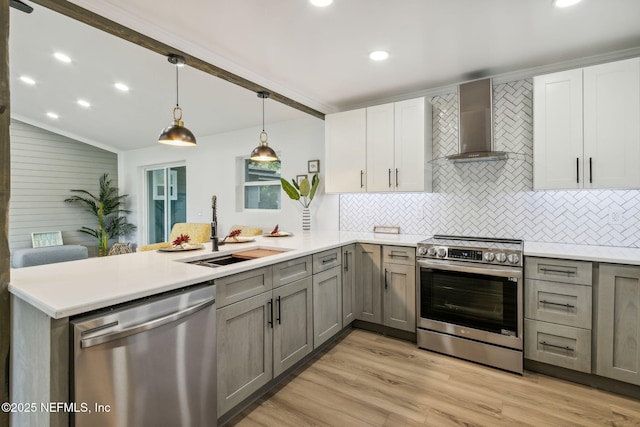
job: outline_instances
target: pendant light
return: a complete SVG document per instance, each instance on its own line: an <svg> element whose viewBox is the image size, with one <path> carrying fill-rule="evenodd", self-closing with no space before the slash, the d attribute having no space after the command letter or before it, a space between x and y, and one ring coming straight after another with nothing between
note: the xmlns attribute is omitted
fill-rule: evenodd
<svg viewBox="0 0 640 427"><path fill-rule="evenodd" d="M262 131L260 134L260 144L251 152L250 159L251 161L262 162L270 162L277 161L278 157L272 148L268 147L268 136L264 129L264 100L271 95L267 92L263 91L257 93L258 97L262 99Z"/></svg>
<svg viewBox="0 0 640 427"><path fill-rule="evenodd" d="M185 61L184 57L178 55L170 54L168 57L168 61L176 66L176 105L173 109L173 124L163 129L158 139L158 142L164 144L178 146L196 146L196 139L192 132L184 126L182 119L182 111L178 101L179 95L178 72L178 68L184 65Z"/></svg>

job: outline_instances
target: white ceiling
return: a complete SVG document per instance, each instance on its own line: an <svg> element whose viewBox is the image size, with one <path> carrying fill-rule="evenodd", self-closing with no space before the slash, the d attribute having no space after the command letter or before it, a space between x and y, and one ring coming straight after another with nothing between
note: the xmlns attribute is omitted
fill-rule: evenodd
<svg viewBox="0 0 640 427"><path fill-rule="evenodd" d="M475 74L493 75L640 47L640 0L587 0L569 9L556 9L549 0L340 0L321 10L305 0L248 0L236 1L180 0L154 2L147 0L71 0L77 4L326 113L468 80ZM86 112L73 116L74 132L122 149L152 145L160 129L168 124L173 103L174 69L160 56L98 34L77 36L76 24L65 22L49 28L47 23L31 23L28 29L19 28L44 11L38 5L31 17L11 10L12 82L22 70L15 62L23 56L40 55L39 59L23 63L39 70L43 77L59 73L55 85L61 90L65 81L75 84L57 97L73 104L76 97L95 91L95 118L88 119ZM181 69L181 104L185 112L185 124L198 136L261 124L261 108L255 94L188 68ZM12 84L12 109L26 115L47 106L45 98L34 105L35 91ZM127 119L118 141L105 141L104 132L92 132L117 114ZM56 47L78 58L73 74L61 74L61 64L53 63L49 55ZM267 101L267 122L301 117L301 113ZM109 86L115 78L125 80L133 86L130 95L114 94ZM368 59L369 51L386 48L391 56L385 63L375 63ZM34 37L40 38L27 47L14 46ZM93 69L83 68L95 63Z"/></svg>

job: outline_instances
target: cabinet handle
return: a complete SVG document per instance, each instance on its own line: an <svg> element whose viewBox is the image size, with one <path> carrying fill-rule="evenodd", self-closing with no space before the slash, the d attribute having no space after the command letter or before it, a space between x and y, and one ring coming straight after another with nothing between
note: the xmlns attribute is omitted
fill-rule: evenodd
<svg viewBox="0 0 640 427"><path fill-rule="evenodd" d="M277 307L278 305L277 314L277 318L278 324L281 324L281 296L278 296L277 299Z"/></svg>
<svg viewBox="0 0 640 427"><path fill-rule="evenodd" d="M548 343L544 341L542 341L538 343L544 346L556 348L568 351L575 352L575 350L568 346L560 346Z"/></svg>
<svg viewBox="0 0 640 427"><path fill-rule="evenodd" d="M360 187L362 188L364 187L363 178L364 172L365 171L361 170L360 175Z"/></svg>
<svg viewBox="0 0 640 427"><path fill-rule="evenodd" d="M542 304L551 305L560 306L568 308L575 308L575 305L559 303L549 301L545 300L541 300L543 301L538 301Z"/></svg>
<svg viewBox="0 0 640 427"><path fill-rule="evenodd" d="M337 261L337 256L329 259L326 259L322 260L322 264L324 265L331 262Z"/></svg>
<svg viewBox="0 0 640 427"><path fill-rule="evenodd" d="M388 272L386 268L385 267L384 274L384 285L386 291L388 288L387 272Z"/></svg>
<svg viewBox="0 0 640 427"><path fill-rule="evenodd" d="M591 183L593 182L592 177L592 159L590 156L589 161L589 182Z"/></svg>
<svg viewBox="0 0 640 427"><path fill-rule="evenodd" d="M576 274L575 272L567 270L554 269L546 268L540 268L540 271L547 273L557 273L566 274L567 276L571 276Z"/></svg>
<svg viewBox="0 0 640 427"><path fill-rule="evenodd" d="M345 251L344 256L344 271L349 271L348 261L349 257L349 251Z"/></svg>
<svg viewBox="0 0 640 427"><path fill-rule="evenodd" d="M408 259L409 257L406 253L402 252L395 251L391 251L389 255L390 258L401 258Z"/></svg>
<svg viewBox="0 0 640 427"><path fill-rule="evenodd" d="M399 185L399 181L398 176L399 171L398 168L396 168L395 173L395 179L396 189Z"/></svg>
<svg viewBox="0 0 640 427"><path fill-rule="evenodd" d="M391 189L392 185L391 178L391 174L392 172L390 168L388 170L388 178L389 186Z"/></svg>
<svg viewBox="0 0 640 427"><path fill-rule="evenodd" d="M268 323L273 330L273 299L271 299L268 301L268 305L269 317Z"/></svg>

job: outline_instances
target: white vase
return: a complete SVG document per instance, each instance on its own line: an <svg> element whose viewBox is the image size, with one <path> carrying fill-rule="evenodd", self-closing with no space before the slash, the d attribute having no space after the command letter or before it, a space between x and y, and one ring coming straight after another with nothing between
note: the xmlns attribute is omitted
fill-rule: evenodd
<svg viewBox="0 0 640 427"><path fill-rule="evenodd" d="M310 230L311 228L311 213L309 208L303 208L302 215L302 229L305 230Z"/></svg>

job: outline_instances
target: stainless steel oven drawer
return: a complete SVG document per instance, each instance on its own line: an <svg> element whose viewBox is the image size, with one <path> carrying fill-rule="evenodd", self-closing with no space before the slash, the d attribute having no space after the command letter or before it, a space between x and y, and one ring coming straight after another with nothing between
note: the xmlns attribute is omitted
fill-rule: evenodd
<svg viewBox="0 0 640 427"><path fill-rule="evenodd" d="M587 329L592 329L592 287L587 286L528 279L525 282L525 317L527 318Z"/></svg>
<svg viewBox="0 0 640 427"><path fill-rule="evenodd" d="M525 319L525 343L524 354L525 358L542 362L578 371L591 373L591 330L584 329L527 319Z"/></svg>
<svg viewBox="0 0 640 427"><path fill-rule="evenodd" d="M526 279L534 279L591 286L592 284L592 262L553 259L549 258L525 257L525 270L524 274Z"/></svg>

